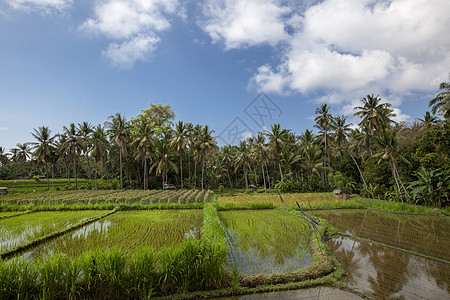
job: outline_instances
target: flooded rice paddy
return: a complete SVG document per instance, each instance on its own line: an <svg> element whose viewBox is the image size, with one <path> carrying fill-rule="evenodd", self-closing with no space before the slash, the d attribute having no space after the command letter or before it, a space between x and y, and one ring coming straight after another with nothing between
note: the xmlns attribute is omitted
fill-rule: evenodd
<svg viewBox="0 0 450 300"><path fill-rule="evenodd" d="M0 252L6 251L14 248L20 245L25 244L35 239L39 238L83 221L88 218L100 215L105 211L64 211L62 212L37 212L4 219L0 219Z"/></svg>
<svg viewBox="0 0 450 300"><path fill-rule="evenodd" d="M373 299L449 299L450 273L449 251L450 231L450 225L449 218L389 213L369 210L334 210L316 212L316 214L325 219L343 233L353 235L354 237L339 235L333 237L330 241L330 247L345 269L348 276L345 283ZM417 252L425 256L415 255L402 250ZM393 247L384 246L377 243L382 243ZM425 257L426 256L438 258L437 259Z"/></svg>
<svg viewBox="0 0 450 300"><path fill-rule="evenodd" d="M117 248L125 251L130 254L136 249L148 246L155 249L159 249L179 243L183 240L189 238L200 239L200 230L203 219L203 213L199 210L155 210L153 211L127 211L115 213L104 218L65 235L23 254L22 257L28 260L32 260L50 255L57 252L73 257L77 256L83 253L97 249L102 249Z"/></svg>
<svg viewBox="0 0 450 300"><path fill-rule="evenodd" d="M219 214L224 223L229 244L230 253L226 262L231 270L236 266L240 273L249 275L262 273L266 274L290 272L297 271L311 265L311 257L308 245L310 234L309 225L299 217L281 210L257 210L253 211L224 211Z"/></svg>
<svg viewBox="0 0 450 300"><path fill-rule="evenodd" d="M316 215L325 219L343 233L349 234L410 251L448 261L450 262L450 218L446 217L438 217L418 215L411 215L391 213L369 210L340 210L317 211Z"/></svg>

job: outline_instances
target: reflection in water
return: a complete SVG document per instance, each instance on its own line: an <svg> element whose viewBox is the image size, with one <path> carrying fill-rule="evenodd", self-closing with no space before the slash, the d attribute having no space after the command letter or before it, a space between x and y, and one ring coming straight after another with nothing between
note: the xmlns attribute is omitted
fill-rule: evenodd
<svg viewBox="0 0 450 300"><path fill-rule="evenodd" d="M450 218L446 217L435 217L415 215L409 215L381 212L370 210L349 210L339 210L317 211L316 215L325 219L339 230L343 232L400 248L444 260L450 261L450 222Z"/></svg>
<svg viewBox="0 0 450 300"><path fill-rule="evenodd" d="M428 299L449 299L448 288L450 284L450 264L430 259L424 258L401 251L353 238L340 236L332 239L330 245L335 254L344 267L349 276L347 280L349 285L372 297L382 299L419 299L423 298Z"/></svg>

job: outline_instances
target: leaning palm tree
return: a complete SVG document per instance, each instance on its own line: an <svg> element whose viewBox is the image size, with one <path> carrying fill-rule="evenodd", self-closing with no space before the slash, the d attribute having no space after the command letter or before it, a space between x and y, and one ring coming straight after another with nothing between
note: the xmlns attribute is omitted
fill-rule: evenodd
<svg viewBox="0 0 450 300"><path fill-rule="evenodd" d="M63 129L64 134L67 138L67 139L61 147L67 151L71 155L72 155L73 166L75 181L75 189L78 189L77 180L77 153L81 153L83 145L80 137L76 127L74 123L71 123L68 128L64 126Z"/></svg>
<svg viewBox="0 0 450 300"><path fill-rule="evenodd" d="M144 169L144 190L148 190L148 180L147 161L151 153L155 146L153 138L153 128L150 120L145 118L140 118L134 125L134 140L131 145L135 147L135 159L143 161Z"/></svg>
<svg viewBox="0 0 450 300"><path fill-rule="evenodd" d="M42 126L37 129L34 129L34 133L31 133L33 137L38 141L36 142L32 142L34 152L33 153L37 160L45 163L46 170L47 184L47 190L49 190L49 183L48 164L51 159L53 155L54 149L54 141L57 136L51 136L51 132L49 128L44 126Z"/></svg>
<svg viewBox="0 0 450 300"><path fill-rule="evenodd" d="M377 137L377 140L382 149L382 151L373 156L379 158L378 164L383 160L388 160L390 168L397 188L400 193L402 189L409 199L410 197L407 190L403 184L399 175L397 166L396 162L398 158L411 166L411 163L404 157L399 153L398 144L398 137L396 132L392 129L386 129L381 132L380 137ZM403 197L401 192L400 195L401 199L403 203Z"/></svg>
<svg viewBox="0 0 450 300"><path fill-rule="evenodd" d="M258 132L258 134L255 140L254 145L255 148L254 151L255 160L259 161L261 167L263 178L264 188L265 192L267 192L266 183L266 175L264 170L264 166L266 165L268 161L268 157L267 148L265 144L265 137L262 132Z"/></svg>
<svg viewBox="0 0 450 300"><path fill-rule="evenodd" d="M95 129L92 134L90 143L91 147L89 150L94 158L95 164L94 168L95 188L97 191L97 167L99 162L107 157L109 147L109 143L107 139L107 135L101 125L99 124Z"/></svg>
<svg viewBox="0 0 450 300"><path fill-rule="evenodd" d="M187 150L187 146L190 142L189 138L188 137L189 132L188 129L187 124L182 121L180 121L176 124L175 129L174 136L170 143L170 146L179 154L180 166L180 173L181 187L183 190L183 154L188 151Z"/></svg>
<svg viewBox="0 0 450 300"><path fill-rule="evenodd" d="M216 140L216 137L213 137L212 134L215 131L209 129L208 125L205 125L201 130L200 135L198 139L198 147L197 145L200 155L201 153L202 165L202 171L201 188L203 191L204 187L204 170L206 163L206 158L210 155L212 151L218 148Z"/></svg>
<svg viewBox="0 0 450 300"><path fill-rule="evenodd" d="M440 90L443 90L443 92L438 93L435 98L434 98L429 101L429 105L432 109L432 113L435 114L437 113L443 116L444 118L449 119L450 117L450 82L442 82L439 87ZM450 79L450 74L449 76L449 81Z"/></svg>
<svg viewBox="0 0 450 300"><path fill-rule="evenodd" d="M122 159L124 154L126 154L127 150L126 146L126 142L128 135L129 124L126 120L125 115L121 115L120 113L116 113L116 114L108 117L109 121L106 121L104 124L107 129L107 133L109 134L111 140L118 146L119 150L119 157L120 179L120 189L123 189L123 175L122 170L123 172Z"/></svg>

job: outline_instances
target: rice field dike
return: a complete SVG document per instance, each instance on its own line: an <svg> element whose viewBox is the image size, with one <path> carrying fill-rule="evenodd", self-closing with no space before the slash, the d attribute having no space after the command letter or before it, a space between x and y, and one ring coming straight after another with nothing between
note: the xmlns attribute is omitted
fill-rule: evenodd
<svg viewBox="0 0 450 300"><path fill-rule="evenodd" d="M432 270L423 277L414 277L416 281L433 275L437 284L448 285L447 273L439 271L449 267L447 248L449 227L447 209L434 210L429 208L356 197L345 200L337 198L332 193L282 194L284 204L277 194L237 193L220 196L209 190L182 190L169 191L153 190L74 190L12 194L0 197L0 299L188 299L224 297L325 286L346 291L358 297L381 299L386 295L404 297L398 288L379 293L364 287L378 279L371 273L365 272L367 265L357 264L367 258L369 262L377 263L376 254L364 249L375 249L380 253L389 251L390 259L397 259L397 251L402 252L403 261L416 262ZM319 232L313 230L305 214L314 220L320 221ZM415 291L405 279L402 285L396 285L411 293ZM448 297L446 290L435 288L435 295ZM363 274L361 281L350 280L359 276L354 274ZM397 229L383 235L386 227ZM438 266L430 265L429 259L438 261ZM403 278L410 278L407 270L403 270ZM390 285L388 278L379 285ZM298 211L297 202L304 211ZM346 257L355 257L349 263ZM357 263L356 271L350 267ZM414 242L414 238L420 239L421 243ZM402 262L394 264L400 268Z"/></svg>

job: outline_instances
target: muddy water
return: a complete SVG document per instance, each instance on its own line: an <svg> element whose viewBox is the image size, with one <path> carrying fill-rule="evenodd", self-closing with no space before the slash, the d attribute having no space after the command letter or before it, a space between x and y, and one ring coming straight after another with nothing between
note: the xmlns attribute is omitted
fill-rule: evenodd
<svg viewBox="0 0 450 300"><path fill-rule="evenodd" d="M333 210L316 212L317 215L325 219L343 233L350 234L355 237L335 236L330 242L330 247L344 267L348 276L346 283L374 299L450 299L449 287L450 283L450 218L398 214L381 212L369 210ZM438 259L428 258L408 253L401 249L415 252ZM371 241L389 245L400 249L383 246ZM363 240L356 237L362 237L370 241Z"/></svg>
<svg viewBox="0 0 450 300"><path fill-rule="evenodd" d="M426 255L450 262L450 218L446 217L437 217L389 213L370 210L329 210L327 211L317 211L315 214L325 219L334 226L341 232L368 239L392 246Z"/></svg>
<svg viewBox="0 0 450 300"><path fill-rule="evenodd" d="M333 251L339 260L343 265L348 275L346 283L369 296L370 298L381 299L449 299L450 271L450 264L409 254L405 252L354 238L340 236L330 240L330 245Z"/></svg>

